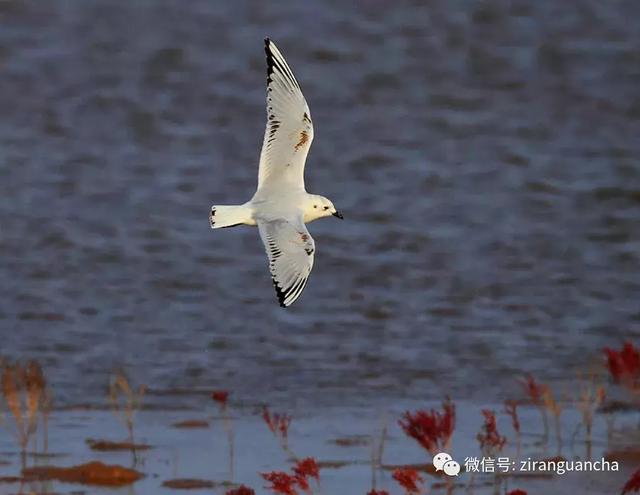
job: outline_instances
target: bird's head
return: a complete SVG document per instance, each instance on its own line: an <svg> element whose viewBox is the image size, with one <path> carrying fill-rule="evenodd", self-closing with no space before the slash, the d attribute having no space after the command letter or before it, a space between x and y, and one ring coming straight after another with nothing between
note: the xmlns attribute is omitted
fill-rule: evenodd
<svg viewBox="0 0 640 495"><path fill-rule="evenodd" d="M308 216L314 218L320 218L330 216L334 216L340 219L344 219L342 213L337 210L331 200L323 196L317 195L311 195L310 202L308 208Z"/></svg>

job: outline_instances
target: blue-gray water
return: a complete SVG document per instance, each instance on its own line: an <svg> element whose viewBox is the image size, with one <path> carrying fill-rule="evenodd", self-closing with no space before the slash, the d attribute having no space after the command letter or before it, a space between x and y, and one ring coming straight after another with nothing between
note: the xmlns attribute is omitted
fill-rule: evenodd
<svg viewBox="0 0 640 495"><path fill-rule="evenodd" d="M546 380L560 379L600 358L600 348L640 334L640 32L638 1L507 1L347 2L0 1L0 356L42 360L58 404L103 402L109 372L120 366L157 393L228 388L235 396L295 405L376 405L403 398L439 398L445 393L485 400L515 391L514 376L528 370ZM296 73L311 107L316 135L307 166L307 188L330 197L345 214L345 222L329 219L309 225L317 245L316 264L305 293L289 311L278 308L257 231L248 227L211 232L207 223L210 204L243 202L253 194L264 125L265 64L262 39L268 35L276 41Z"/></svg>

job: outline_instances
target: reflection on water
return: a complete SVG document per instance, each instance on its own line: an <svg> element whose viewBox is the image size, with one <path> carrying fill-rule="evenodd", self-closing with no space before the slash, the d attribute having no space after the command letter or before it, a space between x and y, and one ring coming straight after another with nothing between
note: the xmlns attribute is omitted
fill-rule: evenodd
<svg viewBox="0 0 640 495"><path fill-rule="evenodd" d="M98 495L164 495L181 493L162 485L172 479L196 479L216 487L189 491L196 494L222 494L227 490L222 483L230 480L252 486L259 495L269 493L259 473L274 470L290 470L292 461L259 417L244 410L237 416L234 406L231 425L234 441L234 471L230 472L227 434L222 418L202 408L199 412L142 411L137 419L138 439L152 445L151 449L138 452L138 462L133 465L129 451L91 451L85 440L95 435L120 440L126 436L123 427L110 411L56 411L51 418L50 456L43 458L29 457L28 464L70 466L99 459L103 463L135 468L147 475L132 485L120 488L61 483L54 481L24 483L24 493L70 493L85 492ZM321 489L313 493L360 495L369 491L374 475L377 488L398 494L400 488L390 475L394 466L430 464L430 456L417 443L403 435L395 420L400 417L401 410L391 410L387 418L388 434L385 442L381 468L372 472L371 460L372 444L377 445L383 421L373 415L363 415L361 409L340 408L315 417L294 417L290 431L290 450L300 457L313 456L320 464ZM599 495L621 486L628 475L629 466L618 472L574 472L551 476L547 473L515 472L501 482L511 489L520 488L532 493L564 495L568 488L587 495ZM535 408L522 408L520 412L524 431L522 456L517 455L513 443L509 442L501 454L512 460L555 456L555 443L541 444L540 417ZM451 451L462 464L464 457L481 455L475 438L481 423L480 409L476 405L457 403L459 415ZM19 456L11 454L16 447L7 435L0 437L0 476L16 475ZM486 473L475 473L473 493L483 495L494 494L494 475ZM604 418L596 421L594 459L600 459L604 452ZM177 429L169 425L186 418L208 419L210 424L207 428ZM564 447L563 453L568 459L585 454L581 436ZM440 478L421 472L430 493L446 494ZM569 436L580 416L576 411L563 415L563 431ZM463 493L472 479L469 473L462 473L458 479L458 488L453 493ZM19 493L20 483L1 482L2 493ZM514 438L506 420L499 424L500 431Z"/></svg>
<svg viewBox="0 0 640 495"><path fill-rule="evenodd" d="M562 2L523 0L508 2L439 1L400 7L379 1L356 7L331 1L271 5L253 1L219 4L206 1L91 2L0 2L0 326L3 356L39 358L54 382L57 403L102 402L109 371L123 365L162 403L168 391L184 391L184 402L220 383L242 396L309 404L365 405L407 397L440 397L443 391L472 398L496 397L513 384L513 373L532 369L551 381L583 366L604 344L640 333L640 167L640 38L632 20L640 14L638 2ZM207 217L210 204L245 201L253 192L264 123L264 35L277 40L297 74L313 112L316 132L306 176L309 189L332 197L349 221L311 224L318 250L314 272L302 298L287 312L277 306L257 231L248 228L211 232Z"/></svg>

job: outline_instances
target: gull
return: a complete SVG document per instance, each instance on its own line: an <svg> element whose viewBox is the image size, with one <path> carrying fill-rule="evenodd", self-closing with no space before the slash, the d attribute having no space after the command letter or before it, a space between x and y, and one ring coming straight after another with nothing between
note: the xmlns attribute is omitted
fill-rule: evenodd
<svg viewBox="0 0 640 495"><path fill-rule="evenodd" d="M309 109L298 82L282 54L270 38L265 38L265 47L267 66L267 124L259 161L258 182L257 189L251 200L241 205L215 205L211 207L210 224L213 229L232 227L240 225L257 226L268 257L269 267L279 304L283 307L288 307L299 297L305 287L314 263L315 243L308 231L305 224L324 217L333 216L343 220L342 215L327 197L307 193L304 182L304 171L306 159L314 136L313 125Z"/></svg>

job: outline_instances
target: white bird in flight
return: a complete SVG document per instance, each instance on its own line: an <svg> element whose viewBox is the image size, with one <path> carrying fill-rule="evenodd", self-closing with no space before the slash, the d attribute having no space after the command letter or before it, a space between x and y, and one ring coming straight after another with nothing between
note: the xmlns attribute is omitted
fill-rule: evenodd
<svg viewBox="0 0 640 495"><path fill-rule="evenodd" d="M265 41L267 65L267 124L260 157L257 189L251 200L241 205L215 205L211 207L210 224L213 229L245 225L257 226L267 253L272 279L280 305L287 308L302 294L314 263L315 243L304 224L331 215L343 219L342 215L328 198L320 195L310 194L305 190L304 175L305 161L314 136L313 126L309 109L295 76L275 44L268 37Z"/></svg>

